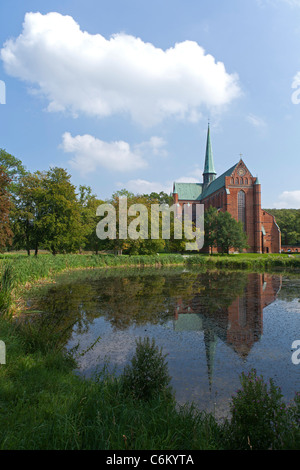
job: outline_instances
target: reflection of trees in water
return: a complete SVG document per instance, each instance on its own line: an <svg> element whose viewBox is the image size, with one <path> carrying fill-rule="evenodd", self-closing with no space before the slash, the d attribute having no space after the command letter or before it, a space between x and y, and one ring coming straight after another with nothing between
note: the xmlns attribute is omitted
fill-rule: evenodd
<svg viewBox="0 0 300 470"><path fill-rule="evenodd" d="M243 292L247 283L247 274L231 272L184 272L177 270L135 270L110 273L102 272L78 273L74 276L62 277L60 282L47 287L40 291L40 295L36 297L33 307L38 308L43 311L36 319L44 329L48 329L51 334L59 330L67 332L63 336L64 341L71 337L72 329L70 325L76 324L77 333L87 332L91 322L96 318L101 316L108 320L115 329L125 329L133 325L162 324L173 318L175 307L179 298L186 304L192 304L200 301L207 314L217 312L229 306L235 298Z"/></svg>
<svg viewBox="0 0 300 470"><path fill-rule="evenodd" d="M200 296L195 293L194 298L194 302L199 302L201 306L201 310L204 311L208 315L216 313L230 306L237 296L243 296L248 282L248 273L242 272L208 272L201 276L202 291Z"/></svg>
<svg viewBox="0 0 300 470"><path fill-rule="evenodd" d="M285 276L282 280L281 290L278 294L278 298L285 301L290 302L294 300L295 299L300 299L300 276L296 277L292 276Z"/></svg>

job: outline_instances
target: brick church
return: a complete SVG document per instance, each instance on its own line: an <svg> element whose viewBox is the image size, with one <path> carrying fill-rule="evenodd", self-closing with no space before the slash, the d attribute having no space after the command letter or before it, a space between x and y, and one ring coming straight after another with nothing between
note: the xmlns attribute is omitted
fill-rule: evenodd
<svg viewBox="0 0 300 470"><path fill-rule="evenodd" d="M281 237L280 230L273 216L268 213L261 208L261 186L257 177L253 177L242 159L237 163L221 175L217 177L215 170L210 135L210 127L208 127L205 161L202 183L179 183L175 182L173 186L173 195L174 203L177 204L178 214L182 213L183 204L204 204L204 210L211 206L215 207L220 211L228 211L236 220L241 221L248 236L248 252L261 253L279 253L281 250Z"/></svg>

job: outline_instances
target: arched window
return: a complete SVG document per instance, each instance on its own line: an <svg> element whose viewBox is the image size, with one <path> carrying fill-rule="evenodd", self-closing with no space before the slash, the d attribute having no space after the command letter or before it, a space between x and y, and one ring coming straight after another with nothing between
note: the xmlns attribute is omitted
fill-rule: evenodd
<svg viewBox="0 0 300 470"><path fill-rule="evenodd" d="M245 185L248 185L248 178L245 178Z"/></svg>
<svg viewBox="0 0 300 470"><path fill-rule="evenodd" d="M236 178L236 181L235 181L237 185L239 184L239 180L240 179Z"/></svg>
<svg viewBox="0 0 300 470"><path fill-rule="evenodd" d="M243 225L245 231L246 229L246 203L245 192L243 191L239 191L238 196L238 219Z"/></svg>
<svg viewBox="0 0 300 470"><path fill-rule="evenodd" d="M240 179L240 184L243 185L243 178Z"/></svg>
<svg viewBox="0 0 300 470"><path fill-rule="evenodd" d="M231 178L231 183L233 186L234 182L234 178Z"/></svg>

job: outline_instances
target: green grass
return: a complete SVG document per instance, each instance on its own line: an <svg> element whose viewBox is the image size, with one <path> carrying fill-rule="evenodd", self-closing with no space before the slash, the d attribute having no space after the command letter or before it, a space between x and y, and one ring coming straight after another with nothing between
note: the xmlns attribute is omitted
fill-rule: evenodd
<svg viewBox="0 0 300 470"><path fill-rule="evenodd" d="M11 306L13 294L15 299L21 294L24 285L43 279L49 279L56 274L71 269L141 266L153 266L188 265L212 267L239 267L252 270L254 265L258 267L275 266L294 269L300 266L300 257L254 255L208 256L191 255L184 257L177 255L140 256L82 255L43 255L36 258L11 253L0 257L1 283L4 301L1 308L0 325L0 339L5 342L7 363L0 366L0 449L52 449L85 449L142 450L223 449L227 447L228 424L217 423L213 416L199 411L192 404L178 408L174 400L168 395L161 394L149 401L139 400L124 392L119 379L103 371L95 380L84 380L74 374L75 360L58 346L61 342L47 328L38 330L32 322L19 322L5 315ZM293 434L288 444L283 442L283 448L300 448L299 434Z"/></svg>
<svg viewBox="0 0 300 470"><path fill-rule="evenodd" d="M1 336L7 345L7 364L0 366L0 449L51 449L186 449L200 449L217 448L219 429L213 418L202 413L195 412L193 407L185 407L177 410L174 400L162 395L148 402L137 400L124 392L118 379L104 372L98 376L96 380L83 380L72 372L74 365L71 358L52 348L50 341L48 349L41 351L40 347L29 341L28 332L24 335L24 327L0 320Z"/></svg>

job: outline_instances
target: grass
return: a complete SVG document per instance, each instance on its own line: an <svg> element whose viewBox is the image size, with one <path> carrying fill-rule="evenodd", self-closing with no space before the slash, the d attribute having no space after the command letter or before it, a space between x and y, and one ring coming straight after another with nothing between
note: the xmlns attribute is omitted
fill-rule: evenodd
<svg viewBox="0 0 300 470"><path fill-rule="evenodd" d="M1 284L0 307L0 339L5 342L7 363L0 366L0 450L83 449L144 450L220 449L232 448L226 437L234 432L230 427L230 423L218 423L212 415L201 412L191 404L179 408L170 394L161 393L146 401L125 392L120 380L103 369L94 380L84 380L73 373L75 365L74 359L59 347L59 338L54 339L49 329L39 329L31 322L21 322L6 315L10 310L13 314L13 302L25 286L43 279L49 279L57 273L72 269L104 268L118 266L151 266L188 265L214 267L227 266L244 269L263 268L267 265L294 269L300 266L300 257L247 255L211 256L190 255L184 258L180 255L130 256L115 257L108 255L43 255L36 258L9 254L0 257ZM300 448L299 427L296 426L288 441L280 440L282 448ZM239 438L235 435L236 448L239 448Z"/></svg>
<svg viewBox="0 0 300 470"><path fill-rule="evenodd" d="M91 254L83 255L56 255L44 254L37 257L29 257L22 254L5 254L0 256L0 273L9 265L13 266L16 285L23 284L50 277L54 274L70 269L119 267L142 266L160 266L193 265L205 266L208 268L245 269L255 269L268 270L281 268L300 271L300 255L289 256L284 254L256 254L218 255L208 256L210 255L189 254L185 255L177 254L137 255L133 256L95 255Z"/></svg>
<svg viewBox="0 0 300 470"><path fill-rule="evenodd" d="M217 448L215 441L219 432L218 426L211 417L194 412L193 407L184 407L177 411L175 401L161 395L149 401L138 400L123 390L119 380L103 371L95 380L84 380L73 374L72 370L74 366L72 359L61 352L52 348L50 342L47 350L42 350L36 344L29 341L28 335L24 335L24 327L0 320L1 336L7 345L7 364L0 366L0 450L77 449L118 449L193 449Z"/></svg>

